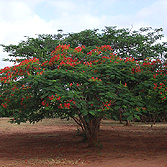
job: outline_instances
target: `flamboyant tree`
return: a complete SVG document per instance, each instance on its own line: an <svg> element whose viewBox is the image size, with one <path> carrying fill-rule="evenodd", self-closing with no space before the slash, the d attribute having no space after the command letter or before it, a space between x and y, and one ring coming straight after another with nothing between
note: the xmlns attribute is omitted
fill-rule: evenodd
<svg viewBox="0 0 167 167"><path fill-rule="evenodd" d="M145 76L148 79L142 82L138 87L140 91L140 95L145 103L146 109L147 107L145 114L142 115L144 115L150 119L150 121L155 123L157 119L158 120L165 120L166 122L167 114L167 99L166 101L167 95L167 64L160 61L162 60L159 59L151 61L151 60L144 61L142 65L140 67L142 68L140 69L146 72L142 72Z"/></svg>
<svg viewBox="0 0 167 167"><path fill-rule="evenodd" d="M166 56L167 50L166 43L157 43L163 36L161 33L162 29L142 28L138 31L133 31L129 29L116 29L116 27L106 27L100 34L97 29L82 31L78 33L74 33L64 34L60 33L53 35L40 35L36 38L28 38L27 41L23 41L16 45L3 45L4 51L8 52L10 58L5 60L14 62L19 64L10 67L6 67L0 71L0 85L1 89L0 94L0 116L14 116L12 121L17 123L29 121L34 122L41 120L44 118L56 117L67 118L71 117L82 129L85 133L89 141L90 145L97 143L97 136L102 118L107 117L116 119L121 111L123 115L128 121L134 118L140 119L141 116L151 117L153 121L161 117L167 117L166 98L167 94L166 83Z"/></svg>
<svg viewBox="0 0 167 167"><path fill-rule="evenodd" d="M0 70L0 88L0 103L1 105L0 112L8 113L13 117L12 122L18 123L27 121L35 123L44 118L58 117L63 118L71 118L81 127L87 138L90 146L97 144L97 138L100 126L101 119L105 117L116 117L121 110L124 111L124 115L128 120L132 120L134 118L140 119L140 115L147 112L153 113L162 112L166 112L166 106L167 86L166 82L167 78L166 64L162 63L159 59L153 61L146 59L142 62L137 62L133 57L128 57L124 59L114 54L110 45L104 45L97 47L91 48L83 46L72 48L68 45L58 45L52 52L50 57L46 60L42 61L34 57L23 61L17 65L10 67L6 67Z"/></svg>

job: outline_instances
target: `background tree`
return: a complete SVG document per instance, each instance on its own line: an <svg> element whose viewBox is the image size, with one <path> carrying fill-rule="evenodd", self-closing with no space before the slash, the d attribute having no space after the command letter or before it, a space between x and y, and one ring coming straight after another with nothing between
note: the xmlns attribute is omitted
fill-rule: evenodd
<svg viewBox="0 0 167 167"><path fill-rule="evenodd" d="M133 57L138 60L143 60L146 58L163 58L167 57L167 43L165 42L161 44L159 42L164 36L162 33L162 28L156 29L152 29L151 27L141 28L138 31L127 28L118 29L116 28L118 27L115 26L111 27L105 27L99 34L98 29L81 31L82 32L68 34L68 35L65 39L65 40L67 44L71 44L71 47L76 47L81 45L90 46L106 45L110 45L117 54L118 55L122 57L126 57L128 56Z"/></svg>
<svg viewBox="0 0 167 167"><path fill-rule="evenodd" d="M100 31L97 29L89 30L85 30L78 33L73 33L63 34L63 30L58 30L58 33L53 35L49 34L38 35L37 38L33 38L27 37L27 40L21 42L17 45L2 45L5 52L9 53L9 58L3 59L6 61L11 61L16 62L14 61L20 62L25 59L28 59L34 57L39 58L40 61L47 60L47 58L51 58L50 54L58 44L69 44L73 48L84 45L86 46L88 50L95 46L106 45L110 45L113 49L115 53L122 58L131 57L135 58L137 60L142 60L142 61L146 58L153 58L157 59L158 58L162 59L166 62L167 54L167 42L160 43L160 40L164 37L162 28L156 29L150 28L152 27L141 28L137 31L132 29L126 28L119 29L115 26L111 26L107 27Z"/></svg>
<svg viewBox="0 0 167 167"><path fill-rule="evenodd" d="M65 36L65 35L66 34L62 35L62 30L58 30L58 33L53 35L51 34L39 34L38 33L37 38L32 38L24 36L28 39L26 40L21 42L17 45L7 45L1 44L1 45L3 48L4 52L7 52L9 57L4 59L4 61L17 62L19 63L20 62L26 59L30 59L34 57L38 58L40 62L42 62L48 60L50 57L51 59L51 53L55 48L58 44L60 44L62 40Z"/></svg>

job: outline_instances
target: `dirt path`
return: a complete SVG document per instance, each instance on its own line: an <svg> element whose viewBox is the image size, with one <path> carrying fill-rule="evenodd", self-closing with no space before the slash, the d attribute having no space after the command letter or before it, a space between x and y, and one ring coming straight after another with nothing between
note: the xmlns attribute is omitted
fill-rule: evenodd
<svg viewBox="0 0 167 167"><path fill-rule="evenodd" d="M89 148L86 143L81 143L81 137L77 135L77 127L73 124L66 124L58 121L55 125L55 120L51 119L49 120L45 120L41 123L33 125L26 124L20 125L11 125L7 123L7 119L0 119L0 167L28 167L32 166L37 167L63 166L98 167L167 167L167 125L156 126L151 129L147 126L137 126L127 127L117 124L112 126L106 123L102 125L99 137L102 146L99 148Z"/></svg>

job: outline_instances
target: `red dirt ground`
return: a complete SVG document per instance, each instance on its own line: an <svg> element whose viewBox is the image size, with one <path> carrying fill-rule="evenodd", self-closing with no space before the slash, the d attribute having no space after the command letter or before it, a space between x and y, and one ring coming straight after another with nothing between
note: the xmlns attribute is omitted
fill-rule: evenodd
<svg viewBox="0 0 167 167"><path fill-rule="evenodd" d="M86 143L81 143L81 136L77 136L77 126L72 123L66 123L59 120L51 119L47 119L40 123L33 125L26 124L16 125L11 125L6 118L0 118L0 167L31 167L29 166L38 167L46 167L63 166L68 167L72 166L87 167L167 167L167 125L163 124L154 126L152 129L147 125L140 125L136 124L132 126L128 127L112 122L103 121L99 137L102 146L98 148L89 148Z"/></svg>

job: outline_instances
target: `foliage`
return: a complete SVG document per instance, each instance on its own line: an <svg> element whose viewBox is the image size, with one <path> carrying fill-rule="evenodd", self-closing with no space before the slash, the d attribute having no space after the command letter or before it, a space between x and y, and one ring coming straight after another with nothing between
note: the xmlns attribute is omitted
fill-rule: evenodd
<svg viewBox="0 0 167 167"><path fill-rule="evenodd" d="M33 38L27 37L27 40L21 42L17 45L7 45L1 44L2 48L3 46L4 52L10 53L9 54L8 56L12 58L7 58L3 60L12 62L19 63L26 59L30 59L34 57L39 59L40 63L41 62L45 61L51 58L51 54L50 56L51 51L55 49L55 46L57 46L63 38L61 34L59 33L54 35L48 34L50 35L42 34L44 35L39 34L37 38Z"/></svg>
<svg viewBox="0 0 167 167"><path fill-rule="evenodd" d="M66 44L71 44L71 47L75 47L83 45L88 46L111 45L112 48L117 55L121 57L128 57L126 56L132 57L138 60L143 60L146 58L161 58L167 57L167 44L166 42L160 43L158 42L162 39L163 35L161 32L163 31L162 28L156 29L152 29L151 27L141 28L137 31L136 30L132 31L132 29L126 28L119 29L118 30L116 26L106 27L99 34L98 29L81 31L82 32L76 33L70 33L65 37Z"/></svg>
<svg viewBox="0 0 167 167"><path fill-rule="evenodd" d="M0 45L3 47L4 51L9 53L9 58L3 60L7 61L20 62L25 59L29 59L34 57L39 58L40 63L41 62L50 58L50 54L55 48L58 44L70 44L71 48L73 48L84 45L90 49L95 46L106 45L110 45L114 51L120 57L124 58L128 57L132 57L138 60L143 60L146 58L153 58L157 59L158 58L163 59L167 58L167 42L160 42L164 35L162 33L162 28L156 29L150 28L152 27L140 28L138 31L127 28L118 29L115 25L110 27L107 27L99 32L99 29L89 30L85 30L78 33L73 33L63 34L63 30L58 30L58 33L53 35L49 34L49 35L44 34L42 35L39 34L37 38L33 38L27 37L27 40L21 42L17 45Z"/></svg>
<svg viewBox="0 0 167 167"><path fill-rule="evenodd" d="M134 117L139 119L143 112L149 112L154 113L167 111L166 110L167 83L166 85L167 76L166 65L162 65L161 61L158 59L154 61L146 60L143 62L137 62L134 58L130 57L123 59L114 54L110 45L103 45L90 50L83 46L74 49L67 45L58 45L55 50L51 52L51 58L41 63L38 58L26 59L19 64L12 67L7 67L1 70L1 88L0 99L1 107L0 111L8 113L14 117L12 121L13 122L17 123L29 121L34 123L47 117L73 118L86 134L90 140L90 143L95 143L100 125L100 120L105 117L116 117L121 108L125 111L124 115L128 120L132 120Z"/></svg>

